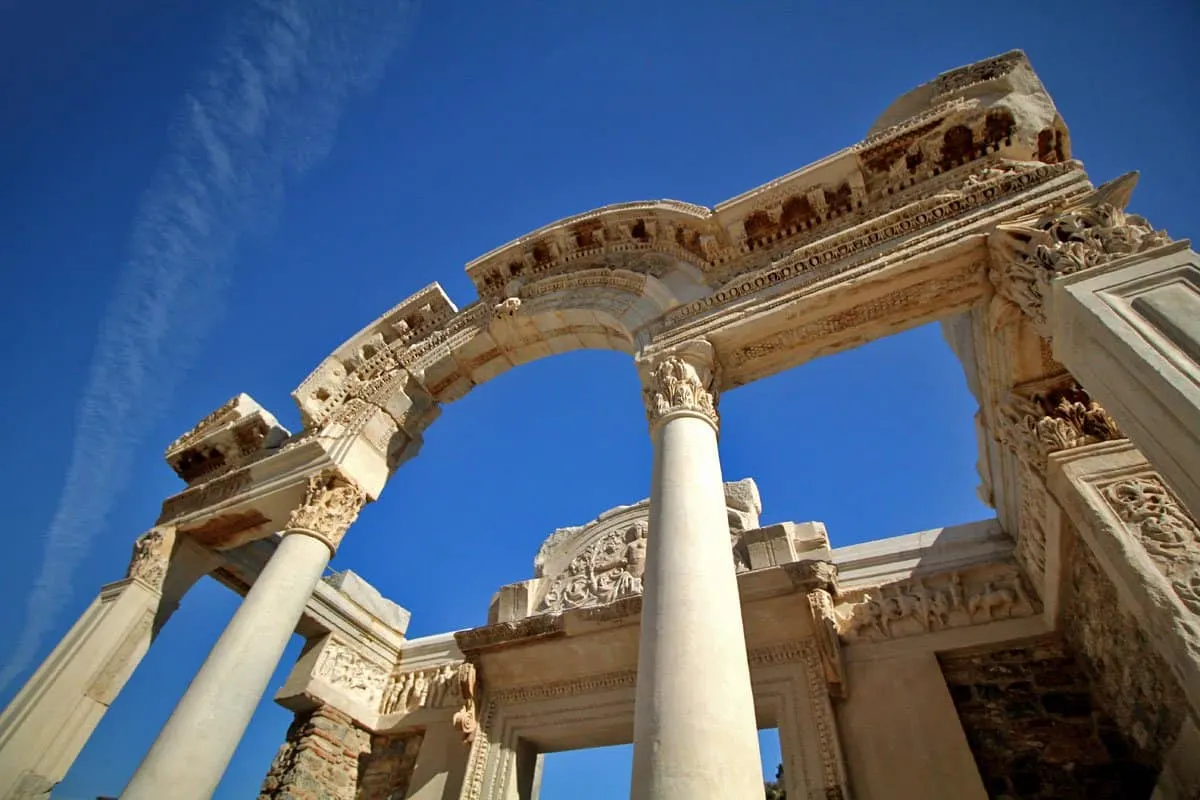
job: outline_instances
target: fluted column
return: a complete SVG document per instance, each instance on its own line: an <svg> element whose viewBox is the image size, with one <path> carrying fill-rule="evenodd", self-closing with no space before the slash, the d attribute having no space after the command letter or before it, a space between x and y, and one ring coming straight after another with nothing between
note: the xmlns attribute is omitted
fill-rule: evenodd
<svg viewBox="0 0 1200 800"><path fill-rule="evenodd" d="M204 800L214 793L316 585L345 532L365 502L363 490L331 471L310 478L301 504L291 515L280 543L187 690L122 795L123 800Z"/></svg>
<svg viewBox="0 0 1200 800"><path fill-rule="evenodd" d="M735 570L729 546L729 532L717 443L718 422L712 346L705 342L694 342L642 364L645 402L654 446L654 454L636 698L634 757L631 796L637 800L724 800L762 797L763 780L748 662Z"/></svg>

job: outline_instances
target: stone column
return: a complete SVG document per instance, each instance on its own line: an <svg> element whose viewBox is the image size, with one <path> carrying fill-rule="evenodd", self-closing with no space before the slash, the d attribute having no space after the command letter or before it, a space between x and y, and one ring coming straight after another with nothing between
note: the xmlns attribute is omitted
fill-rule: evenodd
<svg viewBox="0 0 1200 800"><path fill-rule="evenodd" d="M175 800L203 800L212 796L268 683L312 593L340 540L366 500L362 489L330 471L310 478L302 504L292 513L280 543L170 717L121 796L125 800L155 800L169 796Z"/></svg>
<svg viewBox="0 0 1200 800"><path fill-rule="evenodd" d="M147 651L155 635L178 606L181 598L200 577L215 567L219 558L183 537L177 540L173 528L155 528L138 539L125 579L107 584L23 687L0 716L0 799L43 797L62 780L94 730Z"/></svg>
<svg viewBox="0 0 1200 800"><path fill-rule="evenodd" d="M744 631L729 532L717 443L718 422L712 346L696 341L642 365L645 399L654 449L635 714L635 735L631 798L651 800L762 798L763 780Z"/></svg>

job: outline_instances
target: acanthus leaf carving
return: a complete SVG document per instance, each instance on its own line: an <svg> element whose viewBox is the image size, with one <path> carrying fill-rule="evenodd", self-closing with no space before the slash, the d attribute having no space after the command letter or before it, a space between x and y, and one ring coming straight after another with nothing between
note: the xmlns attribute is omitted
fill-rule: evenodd
<svg viewBox="0 0 1200 800"><path fill-rule="evenodd" d="M711 344L696 341L656 361L644 377L643 397L648 420L652 429L669 415L678 412L692 412L707 418L714 427L719 427L719 418L717 410L718 394L715 384L714 365Z"/></svg>
<svg viewBox="0 0 1200 800"><path fill-rule="evenodd" d="M335 551L350 525L354 522L367 499L366 495L360 487L333 470L328 470L308 478L301 504L292 511L285 530L303 532L319 538Z"/></svg>
<svg viewBox="0 0 1200 800"><path fill-rule="evenodd" d="M1075 382L1068 383L1024 398L1018 391L1001 410L1001 435L1016 452L1025 465L1039 474L1044 473L1048 454L1055 452L1100 442L1125 438L1116 420Z"/></svg>
<svg viewBox="0 0 1200 800"><path fill-rule="evenodd" d="M1200 614L1200 528L1180 505L1155 473L1120 480L1103 487L1101 492L1105 500L1120 519L1125 527L1144 549L1185 607L1194 614Z"/></svg>
<svg viewBox="0 0 1200 800"><path fill-rule="evenodd" d="M1164 231L1156 230L1142 217L1124 210L1137 179L1136 173L1129 173L1102 186L1085 198L1037 218L999 225L989 240L995 257L990 277L998 293L1021 308L1041 334L1049 336L1046 303L1050 295L1050 283L1056 277L1088 269L1170 243L1171 239Z"/></svg>

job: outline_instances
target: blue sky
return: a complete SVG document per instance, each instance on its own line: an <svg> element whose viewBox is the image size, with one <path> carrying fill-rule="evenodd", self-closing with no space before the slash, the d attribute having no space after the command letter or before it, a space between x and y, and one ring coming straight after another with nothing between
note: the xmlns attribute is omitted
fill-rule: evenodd
<svg viewBox="0 0 1200 800"><path fill-rule="evenodd" d="M1017 47L1026 50L1071 129L1074 151L1097 183L1134 168L1143 173L1132 207L1178 237L1195 231L1197 91L1193 50L1200 14L1194 3L1048 5L739 2L432 2L413 8L374 2L142 0L0 0L0 288L11 301L0 321L0 344L8 371L0 439L8 455L6 580L0 583L0 635L31 648L6 655L17 675L0 693L4 704L104 583L122 576L132 540L152 523L162 499L181 487L160 457L165 444L239 390L249 393L295 430L299 420L288 393L327 352L394 303L435 279L461 307L474 296L462 267L475 256L554 219L616 201L668 197L711 205L859 140L892 99L941 71ZM406 465L349 534L333 566L353 569L413 613L412 636L481 624L496 587L531 575L533 554L548 532L649 494L650 451L635 372L625 355L579 351L515 369L444 410L417 460ZM721 451L726 479L754 476L762 488L766 521L822 519L838 545L981 518L989 513L974 497L973 401L937 327L926 327L796 369L724 397ZM84 799L119 792L236 606L235 595L207 580L186 598L55 796ZM542 797L609 798L627 792L629 750L550 756ZM267 699L255 717L217 797L252 797L291 718ZM271 687L279 687L300 646L294 640Z"/></svg>

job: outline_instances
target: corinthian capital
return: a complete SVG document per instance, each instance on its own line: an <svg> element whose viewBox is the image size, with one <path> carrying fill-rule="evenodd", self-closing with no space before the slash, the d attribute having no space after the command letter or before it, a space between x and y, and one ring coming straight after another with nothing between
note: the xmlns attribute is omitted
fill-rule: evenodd
<svg viewBox="0 0 1200 800"><path fill-rule="evenodd" d="M718 395L715 385L715 356L712 346L706 341L694 341L644 361L640 367L643 384L643 398L651 430L670 416L677 413L688 413L705 417L715 428L720 425L717 409Z"/></svg>
<svg viewBox="0 0 1200 800"><path fill-rule="evenodd" d="M1039 217L999 225L989 240L994 262L990 277L998 294L1020 307L1044 336L1049 336L1046 304L1050 296L1050 284L1053 278L1098 266L1169 243L1170 239L1164 231L1155 230L1143 217L1124 211L1137 180L1137 173L1129 173L1102 186L1085 197Z"/></svg>
<svg viewBox="0 0 1200 800"><path fill-rule="evenodd" d="M366 501L366 496L362 489L333 470L328 470L308 479L302 502L291 514L286 527L287 531L307 534L319 539L327 544L335 552L347 529L355 520Z"/></svg>

